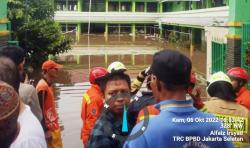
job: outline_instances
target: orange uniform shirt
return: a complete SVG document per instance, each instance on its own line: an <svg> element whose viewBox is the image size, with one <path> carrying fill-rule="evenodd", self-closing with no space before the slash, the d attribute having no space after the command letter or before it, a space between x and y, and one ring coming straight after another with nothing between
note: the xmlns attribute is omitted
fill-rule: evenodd
<svg viewBox="0 0 250 148"><path fill-rule="evenodd" d="M236 99L237 103L242 105L246 107L246 109L247 107L249 111L250 109L250 91L248 90L247 89L244 85L237 94L237 98Z"/></svg>
<svg viewBox="0 0 250 148"><path fill-rule="evenodd" d="M138 123L146 118L149 118L159 114L160 112L157 108L156 109L154 105L149 105L151 106L147 106L146 108L148 111L148 115L146 116L145 117L143 109L141 110L140 111L137 118L137 123Z"/></svg>
<svg viewBox="0 0 250 148"><path fill-rule="evenodd" d="M83 122L83 126L81 132L81 138L83 141L84 146L86 147L88 140L92 130L94 127L96 121L99 117L102 111L104 104L103 95L99 86L97 85L91 85L91 86L84 95L82 101L82 106L81 117Z"/></svg>
<svg viewBox="0 0 250 148"><path fill-rule="evenodd" d="M37 92L44 91L47 93L46 98L42 101L44 101L44 105L42 109L43 115L45 122L45 126L51 131L53 131L59 129L58 118L58 117L55 106L54 97L53 88L47 84L47 82L43 79L41 79L38 83L36 87Z"/></svg>

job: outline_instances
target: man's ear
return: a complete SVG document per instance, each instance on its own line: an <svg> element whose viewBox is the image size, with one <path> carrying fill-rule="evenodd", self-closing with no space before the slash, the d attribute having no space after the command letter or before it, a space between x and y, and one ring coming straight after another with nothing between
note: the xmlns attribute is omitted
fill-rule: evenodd
<svg viewBox="0 0 250 148"><path fill-rule="evenodd" d="M156 82L156 86L158 91L160 92L162 89L161 83L157 78Z"/></svg>

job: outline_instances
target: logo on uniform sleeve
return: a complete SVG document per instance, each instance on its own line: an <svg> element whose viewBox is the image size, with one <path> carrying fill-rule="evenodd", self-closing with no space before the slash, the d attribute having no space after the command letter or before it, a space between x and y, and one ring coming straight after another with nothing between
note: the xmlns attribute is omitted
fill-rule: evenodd
<svg viewBox="0 0 250 148"><path fill-rule="evenodd" d="M91 115L96 115L97 112L95 108L93 108L91 112L93 114Z"/></svg>

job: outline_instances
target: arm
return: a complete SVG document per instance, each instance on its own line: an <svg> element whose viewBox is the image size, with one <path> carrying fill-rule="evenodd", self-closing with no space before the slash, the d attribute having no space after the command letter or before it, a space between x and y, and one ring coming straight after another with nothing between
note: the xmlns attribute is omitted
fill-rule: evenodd
<svg viewBox="0 0 250 148"><path fill-rule="evenodd" d="M44 130L44 132L48 131L48 130L45 123L44 111L45 99L47 95L47 92L45 91L40 91L39 90L38 95L40 106L41 110L42 108L43 115L43 119L41 120L41 124Z"/></svg>
<svg viewBox="0 0 250 148"><path fill-rule="evenodd" d="M84 122L84 128L83 141L85 145L87 144L88 140L93 128L94 128L96 122L100 115L101 111L99 107L97 102L95 101L94 101L89 104L88 104L86 112L86 118Z"/></svg>
<svg viewBox="0 0 250 148"><path fill-rule="evenodd" d="M41 123L41 120L42 122L43 116L41 108L39 101L38 94L37 95L36 91L34 87L31 88L33 88L31 94L30 99L31 97L31 107L32 105L31 109L34 114L38 119Z"/></svg>
<svg viewBox="0 0 250 148"><path fill-rule="evenodd" d="M147 75L147 72L149 68L145 69L139 73L135 80L131 83L131 91L132 95L135 95L140 89Z"/></svg>

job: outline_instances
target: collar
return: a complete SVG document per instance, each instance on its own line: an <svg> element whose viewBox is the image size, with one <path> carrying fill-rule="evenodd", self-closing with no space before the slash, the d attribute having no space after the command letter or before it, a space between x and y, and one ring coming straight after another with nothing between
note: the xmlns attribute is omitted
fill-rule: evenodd
<svg viewBox="0 0 250 148"><path fill-rule="evenodd" d="M101 90L100 86L96 84L92 84L91 87L96 90L96 91L101 92Z"/></svg>
<svg viewBox="0 0 250 148"><path fill-rule="evenodd" d="M118 128L119 127L122 125L122 120L117 118L110 110L107 110L103 112L104 116L106 119L107 120L112 123L113 126Z"/></svg>
<svg viewBox="0 0 250 148"><path fill-rule="evenodd" d="M42 79L46 82L49 87L51 87L53 85L47 81L45 77L42 77Z"/></svg>
<svg viewBox="0 0 250 148"><path fill-rule="evenodd" d="M241 87L237 94L237 96L239 96L247 90L246 86L242 86L244 87Z"/></svg>
<svg viewBox="0 0 250 148"><path fill-rule="evenodd" d="M193 106L193 100L191 99L189 100L169 100L161 101L160 103L156 104L156 108L160 109L161 111L164 110L174 110L178 111L179 110L180 111L179 109L183 108L187 109L186 108L192 109L190 110L196 109ZM178 110L176 110L177 107L178 109Z"/></svg>

